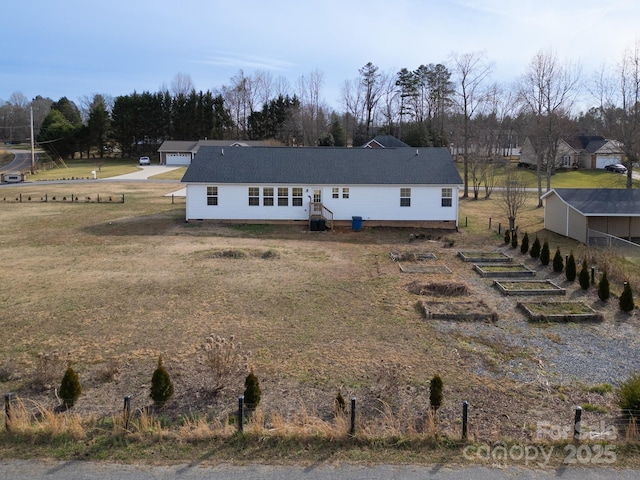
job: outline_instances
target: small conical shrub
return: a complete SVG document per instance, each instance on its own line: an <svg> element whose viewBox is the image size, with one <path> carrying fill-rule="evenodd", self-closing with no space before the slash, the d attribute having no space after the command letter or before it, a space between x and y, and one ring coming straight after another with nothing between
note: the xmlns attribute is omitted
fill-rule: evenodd
<svg viewBox="0 0 640 480"><path fill-rule="evenodd" d="M624 282L624 288L619 300L620 310L627 313L631 312L635 307L633 298L633 294L630 286L628 282Z"/></svg>
<svg viewBox="0 0 640 480"><path fill-rule="evenodd" d="M525 233L522 240L520 250L522 254L524 254L528 253L529 247L529 238L527 232L525 232Z"/></svg>
<svg viewBox="0 0 640 480"><path fill-rule="evenodd" d="M588 289L590 285L590 277L586 259L583 259L582 267L580 272L579 275L579 281L580 285L583 290L588 290Z"/></svg>
<svg viewBox="0 0 640 480"><path fill-rule="evenodd" d="M550 261L550 251L549 246L547 241L545 240L542 246L542 248L540 252L540 261L542 265L547 266L549 266L548 265Z"/></svg>
<svg viewBox="0 0 640 480"><path fill-rule="evenodd" d="M505 245L507 245L511 242L511 238L509 229L505 229L504 237L504 241Z"/></svg>
<svg viewBox="0 0 640 480"><path fill-rule="evenodd" d="M518 238L517 231L514 231L511 240L511 245L513 249L517 248L518 244Z"/></svg>
<svg viewBox="0 0 640 480"><path fill-rule="evenodd" d="M598 297L603 301L607 301L610 297L610 287L608 279L606 269L602 275L602 276L598 285Z"/></svg>
<svg viewBox="0 0 640 480"><path fill-rule="evenodd" d="M339 390L334 401L334 412L336 415L343 414L346 410L346 403L343 396L342 395L340 390Z"/></svg>
<svg viewBox="0 0 640 480"><path fill-rule="evenodd" d="M245 380L244 402L248 410L255 410L259 404L261 397L261 390L257 376L251 371L247 376Z"/></svg>
<svg viewBox="0 0 640 480"><path fill-rule="evenodd" d="M63 377L59 391L59 396L65 408L72 408L81 394L82 390L78 375L73 369L69 363Z"/></svg>
<svg viewBox="0 0 640 480"><path fill-rule="evenodd" d="M441 378L436 374L430 381L430 389L429 398L431 407L434 412L441 406L443 399L443 382Z"/></svg>
<svg viewBox="0 0 640 480"><path fill-rule="evenodd" d="M151 382L151 391L150 396L158 406L162 406L173 394L174 390L169 374L163 366L162 357L159 355L157 367L153 374Z"/></svg>
<svg viewBox="0 0 640 480"><path fill-rule="evenodd" d="M558 246L553 259L553 271L557 273L559 273L563 271L564 267L564 261L559 248Z"/></svg>
<svg viewBox="0 0 640 480"><path fill-rule="evenodd" d="M530 253L531 258L537 259L540 255L541 245L539 240L537 236L536 236L533 243L531 248Z"/></svg>
<svg viewBox="0 0 640 480"><path fill-rule="evenodd" d="M567 260L566 270L565 272L567 281L574 282L577 274L577 269L576 265L575 258L572 252L571 252Z"/></svg>
<svg viewBox="0 0 640 480"><path fill-rule="evenodd" d="M618 393L618 403L623 413L626 417L637 416L640 411L640 374L636 373L633 373L630 378L621 384Z"/></svg>

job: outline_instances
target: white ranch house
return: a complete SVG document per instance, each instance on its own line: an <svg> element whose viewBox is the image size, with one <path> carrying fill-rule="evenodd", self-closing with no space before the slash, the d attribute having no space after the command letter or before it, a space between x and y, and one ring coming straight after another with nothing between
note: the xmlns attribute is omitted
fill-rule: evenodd
<svg viewBox="0 0 640 480"><path fill-rule="evenodd" d="M327 227L351 225L357 220L364 226L402 226L456 229L458 225L458 199L462 181L447 148L388 148L274 147L228 148L202 146L189 166L181 181L186 184L186 220L214 220L241 223L278 223L309 222L311 227L316 219Z"/></svg>

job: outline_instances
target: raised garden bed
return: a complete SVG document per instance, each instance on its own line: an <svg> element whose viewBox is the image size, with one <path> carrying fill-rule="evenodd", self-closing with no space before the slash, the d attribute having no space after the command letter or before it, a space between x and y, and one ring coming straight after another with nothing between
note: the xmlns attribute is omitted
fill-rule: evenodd
<svg viewBox="0 0 640 480"><path fill-rule="evenodd" d="M530 321L543 322L600 322L604 320L604 316L581 302L519 302L517 306L524 311Z"/></svg>
<svg viewBox="0 0 640 480"><path fill-rule="evenodd" d="M546 278L545 280L495 280L494 283L497 288L505 295L565 295L567 291Z"/></svg>
<svg viewBox="0 0 640 480"><path fill-rule="evenodd" d="M430 301L422 300L417 303L417 308L425 319L433 319L463 321L486 322L497 322L498 318L498 314L490 309L482 300L478 302L462 302L440 301Z"/></svg>
<svg viewBox="0 0 640 480"><path fill-rule="evenodd" d="M406 285L405 287L408 291L417 295L431 295L451 297L452 296L465 296L470 294L469 289L465 283L443 282L432 282L424 283L416 280Z"/></svg>
<svg viewBox="0 0 640 480"><path fill-rule="evenodd" d="M390 258L394 261L414 261L412 262L421 261L431 260L438 259L434 253L426 253L404 252L390 252Z"/></svg>
<svg viewBox="0 0 640 480"><path fill-rule="evenodd" d="M499 263L501 262L508 263L512 261L512 257L502 252L493 252L471 251L459 251L458 255L462 260L466 262L482 263L484 262Z"/></svg>
<svg viewBox="0 0 640 480"><path fill-rule="evenodd" d="M531 269L523 264L503 264L500 263L496 264L474 264L474 268L478 273L484 277L499 278L508 278L515 277L519 278L524 277L533 277L536 275L536 271Z"/></svg>
<svg viewBox="0 0 640 480"><path fill-rule="evenodd" d="M417 264L409 265L405 265L398 263L401 273L412 273L435 274L452 274L451 270L445 265L415 265Z"/></svg>

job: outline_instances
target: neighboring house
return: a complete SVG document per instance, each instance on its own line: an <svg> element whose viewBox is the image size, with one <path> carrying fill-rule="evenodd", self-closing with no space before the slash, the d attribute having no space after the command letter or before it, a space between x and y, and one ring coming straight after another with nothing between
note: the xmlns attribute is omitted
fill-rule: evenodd
<svg viewBox="0 0 640 480"><path fill-rule="evenodd" d="M158 151L160 157L158 162L162 165L182 165L180 166L189 165L200 147L205 146L224 147L269 146L273 144L271 141L244 141L222 140L177 141L172 140L168 140L163 142Z"/></svg>
<svg viewBox="0 0 640 480"><path fill-rule="evenodd" d="M614 140L610 140L600 136L590 136L583 135L559 140L554 164L556 168L570 168L601 169L610 164L622 163L624 156L620 143ZM526 138L522 146L520 162L521 166L530 165L533 169L537 164L537 153L530 139Z"/></svg>
<svg viewBox="0 0 640 480"><path fill-rule="evenodd" d="M542 196L544 204L544 227L551 231L577 240L584 243L589 244L589 230L593 230L629 240L640 238L640 190L634 189L575 189L565 188L551 190Z"/></svg>
<svg viewBox="0 0 640 480"><path fill-rule="evenodd" d="M397 138L391 135L378 135L363 145L362 144L362 148L391 148L406 147L410 147L409 145L403 142Z"/></svg>
<svg viewBox="0 0 640 480"><path fill-rule="evenodd" d="M203 219L249 223L310 222L320 220L329 228L335 225L348 225L357 220L368 226L406 226L456 229L458 225L458 192L463 183L446 148L388 148L380 149L313 147L224 148L216 147L201 147L182 179L186 186L186 220Z"/></svg>

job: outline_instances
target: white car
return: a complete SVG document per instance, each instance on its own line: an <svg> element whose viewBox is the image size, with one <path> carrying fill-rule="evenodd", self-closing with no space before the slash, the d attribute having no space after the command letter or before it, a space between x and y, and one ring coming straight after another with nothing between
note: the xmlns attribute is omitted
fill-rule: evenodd
<svg viewBox="0 0 640 480"><path fill-rule="evenodd" d="M150 158L146 156L143 156L139 158L139 165L150 165Z"/></svg>

